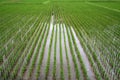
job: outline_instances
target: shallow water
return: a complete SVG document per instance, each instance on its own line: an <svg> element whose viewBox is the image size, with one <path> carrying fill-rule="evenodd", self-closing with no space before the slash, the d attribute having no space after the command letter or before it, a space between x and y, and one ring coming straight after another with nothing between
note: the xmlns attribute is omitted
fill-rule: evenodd
<svg viewBox="0 0 120 80"><path fill-rule="evenodd" d="M76 34L73 28L71 26L71 29L77 44L77 46L79 49L79 51L81 55L82 59L87 70L88 78L89 76L90 80L95 80L95 76L93 72L92 67L91 67L89 62L88 59L88 58L82 47L82 45L80 43L79 39L78 39Z"/></svg>

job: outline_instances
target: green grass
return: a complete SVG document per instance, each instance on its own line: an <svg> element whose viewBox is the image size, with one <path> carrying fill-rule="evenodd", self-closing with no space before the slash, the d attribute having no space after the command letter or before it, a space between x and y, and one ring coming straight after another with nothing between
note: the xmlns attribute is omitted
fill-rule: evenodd
<svg viewBox="0 0 120 80"><path fill-rule="evenodd" d="M71 79L71 65L68 56L70 55L67 50L66 43L67 42L66 37L68 37L68 40L72 57L72 59L74 63L76 75L75 75L77 79L81 79L80 73L79 70L81 70L84 78L88 80L88 75L86 70L78 48L73 34L71 30L69 34L69 29L73 28L78 38L81 43L83 48L86 53L87 57L95 75L96 80L111 80L109 79L115 80L119 80L120 78L120 68L119 70L120 62L120 7L119 3L120 4L119 0L118 1L108 0L110 1L102 0L103 1L95 0L0 0L0 70L1 76L0 74L0 79L4 79L6 80L9 78L13 79L22 78L27 68L27 66L30 66L29 72L29 78L31 77L32 73L32 72L35 68L34 64L35 64L37 60L38 60L38 65L36 68L37 71L35 77L39 78L41 72L40 71L41 66L44 54L47 38L47 37L49 33L51 16L53 13L54 17L54 27L60 27L60 31L61 30L60 26L55 26L56 24L57 23L63 27L63 24L67 25L66 26L68 36L64 36L65 32L63 30L65 53L66 55L68 75L69 79ZM50 40L51 43L49 47L49 51L46 65L45 70L46 77L47 77L49 73L50 61L52 55L51 54L52 38L55 37L54 46L54 56L52 76L53 79L57 79L56 76L57 75L56 70L57 63L56 59L57 39L58 36L60 40L59 45L60 50L59 54L60 60L60 77L62 80L65 79L65 76L63 68L64 66L63 55L62 50L63 50L61 41L62 41L61 33L57 35L58 32L57 28ZM41 38L38 45L36 52L34 54L35 46L36 46L39 39L40 38ZM80 62L80 66L77 64L77 58ZM33 57L32 62L30 62L31 58L32 57ZM78 53L77 54L77 57L73 54ZM40 54L39 59L36 58ZM40 47L42 49L41 50L39 54ZM19 77L18 73L19 71L20 75ZM42 44L41 46L42 42L43 40L43 46ZM80 67L81 65L81 69L78 68ZM62 25L59 23L63 23ZM75 49L75 53L74 53L74 49ZM70 37L71 35L72 39ZM44 33L41 32L43 31ZM43 34L45 33L46 35Z"/></svg>

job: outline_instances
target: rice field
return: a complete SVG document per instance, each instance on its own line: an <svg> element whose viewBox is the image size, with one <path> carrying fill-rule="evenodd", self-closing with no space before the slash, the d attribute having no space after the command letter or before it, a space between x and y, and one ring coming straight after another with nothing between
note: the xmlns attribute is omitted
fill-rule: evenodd
<svg viewBox="0 0 120 80"><path fill-rule="evenodd" d="M115 1L109 0L110 1L88 0L0 0L0 80L120 80L120 4L119 0Z"/></svg>

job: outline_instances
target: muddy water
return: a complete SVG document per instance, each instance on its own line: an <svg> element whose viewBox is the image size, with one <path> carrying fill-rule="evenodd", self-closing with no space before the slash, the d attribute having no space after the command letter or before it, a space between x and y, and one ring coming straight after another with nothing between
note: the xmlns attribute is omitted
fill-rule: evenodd
<svg viewBox="0 0 120 80"><path fill-rule="evenodd" d="M32 55L30 62L31 63L33 58L34 57L38 47L38 44L39 46L41 39L42 41L41 37L40 35L38 40L39 42L37 44L33 53L33 57ZM26 79L28 80L29 76L28 78L28 73L30 69L30 65L32 64L30 64L28 68L27 67L27 71L26 71L23 79ZM35 69L35 67L33 69L32 75L34 75L34 76L30 76L31 79L35 77L34 73ZM41 33L42 36L44 33L43 31L45 30L45 27L44 27ZM38 61L34 62L35 64L34 66L36 66L36 63ZM42 25L41 26L44 24L42 22ZM39 55L39 53L36 54ZM36 59L37 61L37 56ZM42 28L43 27L41 27L41 28ZM25 77L26 75L26 78Z"/></svg>
<svg viewBox="0 0 120 80"><path fill-rule="evenodd" d="M61 29L61 38L62 50L63 63L63 67L64 73L65 77L64 75L65 80L68 80L68 71L67 67L68 69L67 63L65 50L65 46L63 45L65 45L64 40L63 27L62 23L60 27Z"/></svg>
<svg viewBox="0 0 120 80"><path fill-rule="evenodd" d="M84 63L87 70L88 78L89 76L90 80L96 80L95 77L95 76L89 62L85 52L84 51L82 47L78 38L77 37L75 32L73 28L71 26L71 29L77 44L79 44L77 46L79 49L80 53L82 57L82 59Z"/></svg>
<svg viewBox="0 0 120 80"><path fill-rule="evenodd" d="M72 59L72 55L71 54L69 45L68 40L68 39L67 35L68 37L67 32L64 24L63 28L65 32L66 45L68 53L68 57L70 64L71 77L71 80L76 80L76 76L74 64Z"/></svg>
<svg viewBox="0 0 120 80"><path fill-rule="evenodd" d="M71 37L70 41L71 40L73 47L72 45L73 51L73 55L74 53L75 57L79 70L80 75L80 79L84 80L82 79L85 79L83 77L83 73L82 72L80 63L78 59L77 54L75 50L74 44L72 38L70 31L69 27L70 28L69 26L68 30L68 34L70 34L70 39Z"/></svg>
<svg viewBox="0 0 120 80"><path fill-rule="evenodd" d="M55 25L54 27L54 32L52 45L51 51L50 64L49 71L47 79L49 80L53 80L52 76L53 76L52 72L53 72L54 58L54 45L55 39L56 33L55 35L56 29Z"/></svg>
<svg viewBox="0 0 120 80"><path fill-rule="evenodd" d="M25 50L23 51L23 53L20 59L19 60L21 62L21 60L24 62L24 61L26 57L23 60L22 57L27 56L28 54L26 54L26 51L29 53L33 45L33 43L30 44L29 42L26 48L25 48ZM34 35L36 35L37 31L38 31L39 27L36 28L35 32L34 32L34 34L32 35L32 38L30 39L31 40L33 39L34 40L33 37ZM18 71L17 77L19 77L21 72L21 69L22 67L20 67L20 69ZM28 46L31 46L29 47L29 51L27 51L28 50ZM20 65L23 66L23 63ZM18 62L19 63L19 62ZM19 64L18 64L19 65Z"/></svg>
<svg viewBox="0 0 120 80"><path fill-rule="evenodd" d="M25 72L24 77L23 75L23 79L29 80L27 79L29 78L28 75L30 73L28 73L30 69L30 65L32 64L32 61L34 57L38 47L39 41L40 43L40 37L41 37L40 35L36 45L32 56L30 60L30 64L28 65L26 69L27 69ZM46 27L44 27L42 31L42 34L45 28ZM42 28L42 27L41 26L41 28ZM40 30L40 29L39 28L39 30Z"/></svg>
<svg viewBox="0 0 120 80"><path fill-rule="evenodd" d="M40 62L38 62L40 58L40 55L42 54L40 54L42 50L43 45L44 43L45 37L42 39L41 37L42 43L41 41L41 45L38 53L37 59L35 65L35 66L32 73L31 80L36 80L36 76L37 70L36 72L38 64ZM48 26L45 32L46 33L42 32L42 34L45 34L43 35L46 36L48 28ZM45 25L44 27L46 27Z"/></svg>
<svg viewBox="0 0 120 80"><path fill-rule="evenodd" d="M53 16L52 16L50 25L49 28L50 26L49 32L47 38L46 47L45 45L45 50L43 58L41 67L40 72L40 79L43 80L45 79L45 69L47 61L48 56L48 52L50 43L50 38L52 34L53 24Z"/></svg>
<svg viewBox="0 0 120 80"><path fill-rule="evenodd" d="M60 31L59 30L59 25L57 23L56 27L57 31L57 38L56 51L56 80L60 80L60 47L59 40L60 42L59 35Z"/></svg>

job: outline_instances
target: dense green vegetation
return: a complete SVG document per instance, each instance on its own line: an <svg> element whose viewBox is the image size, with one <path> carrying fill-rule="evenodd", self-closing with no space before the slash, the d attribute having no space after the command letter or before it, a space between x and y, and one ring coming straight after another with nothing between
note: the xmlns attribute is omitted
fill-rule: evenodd
<svg viewBox="0 0 120 80"><path fill-rule="evenodd" d="M0 0L0 80L35 80L39 79L46 80L100 80L120 80L120 4L119 0L114 1L112 0L101 0L103 1L95 0Z"/></svg>

